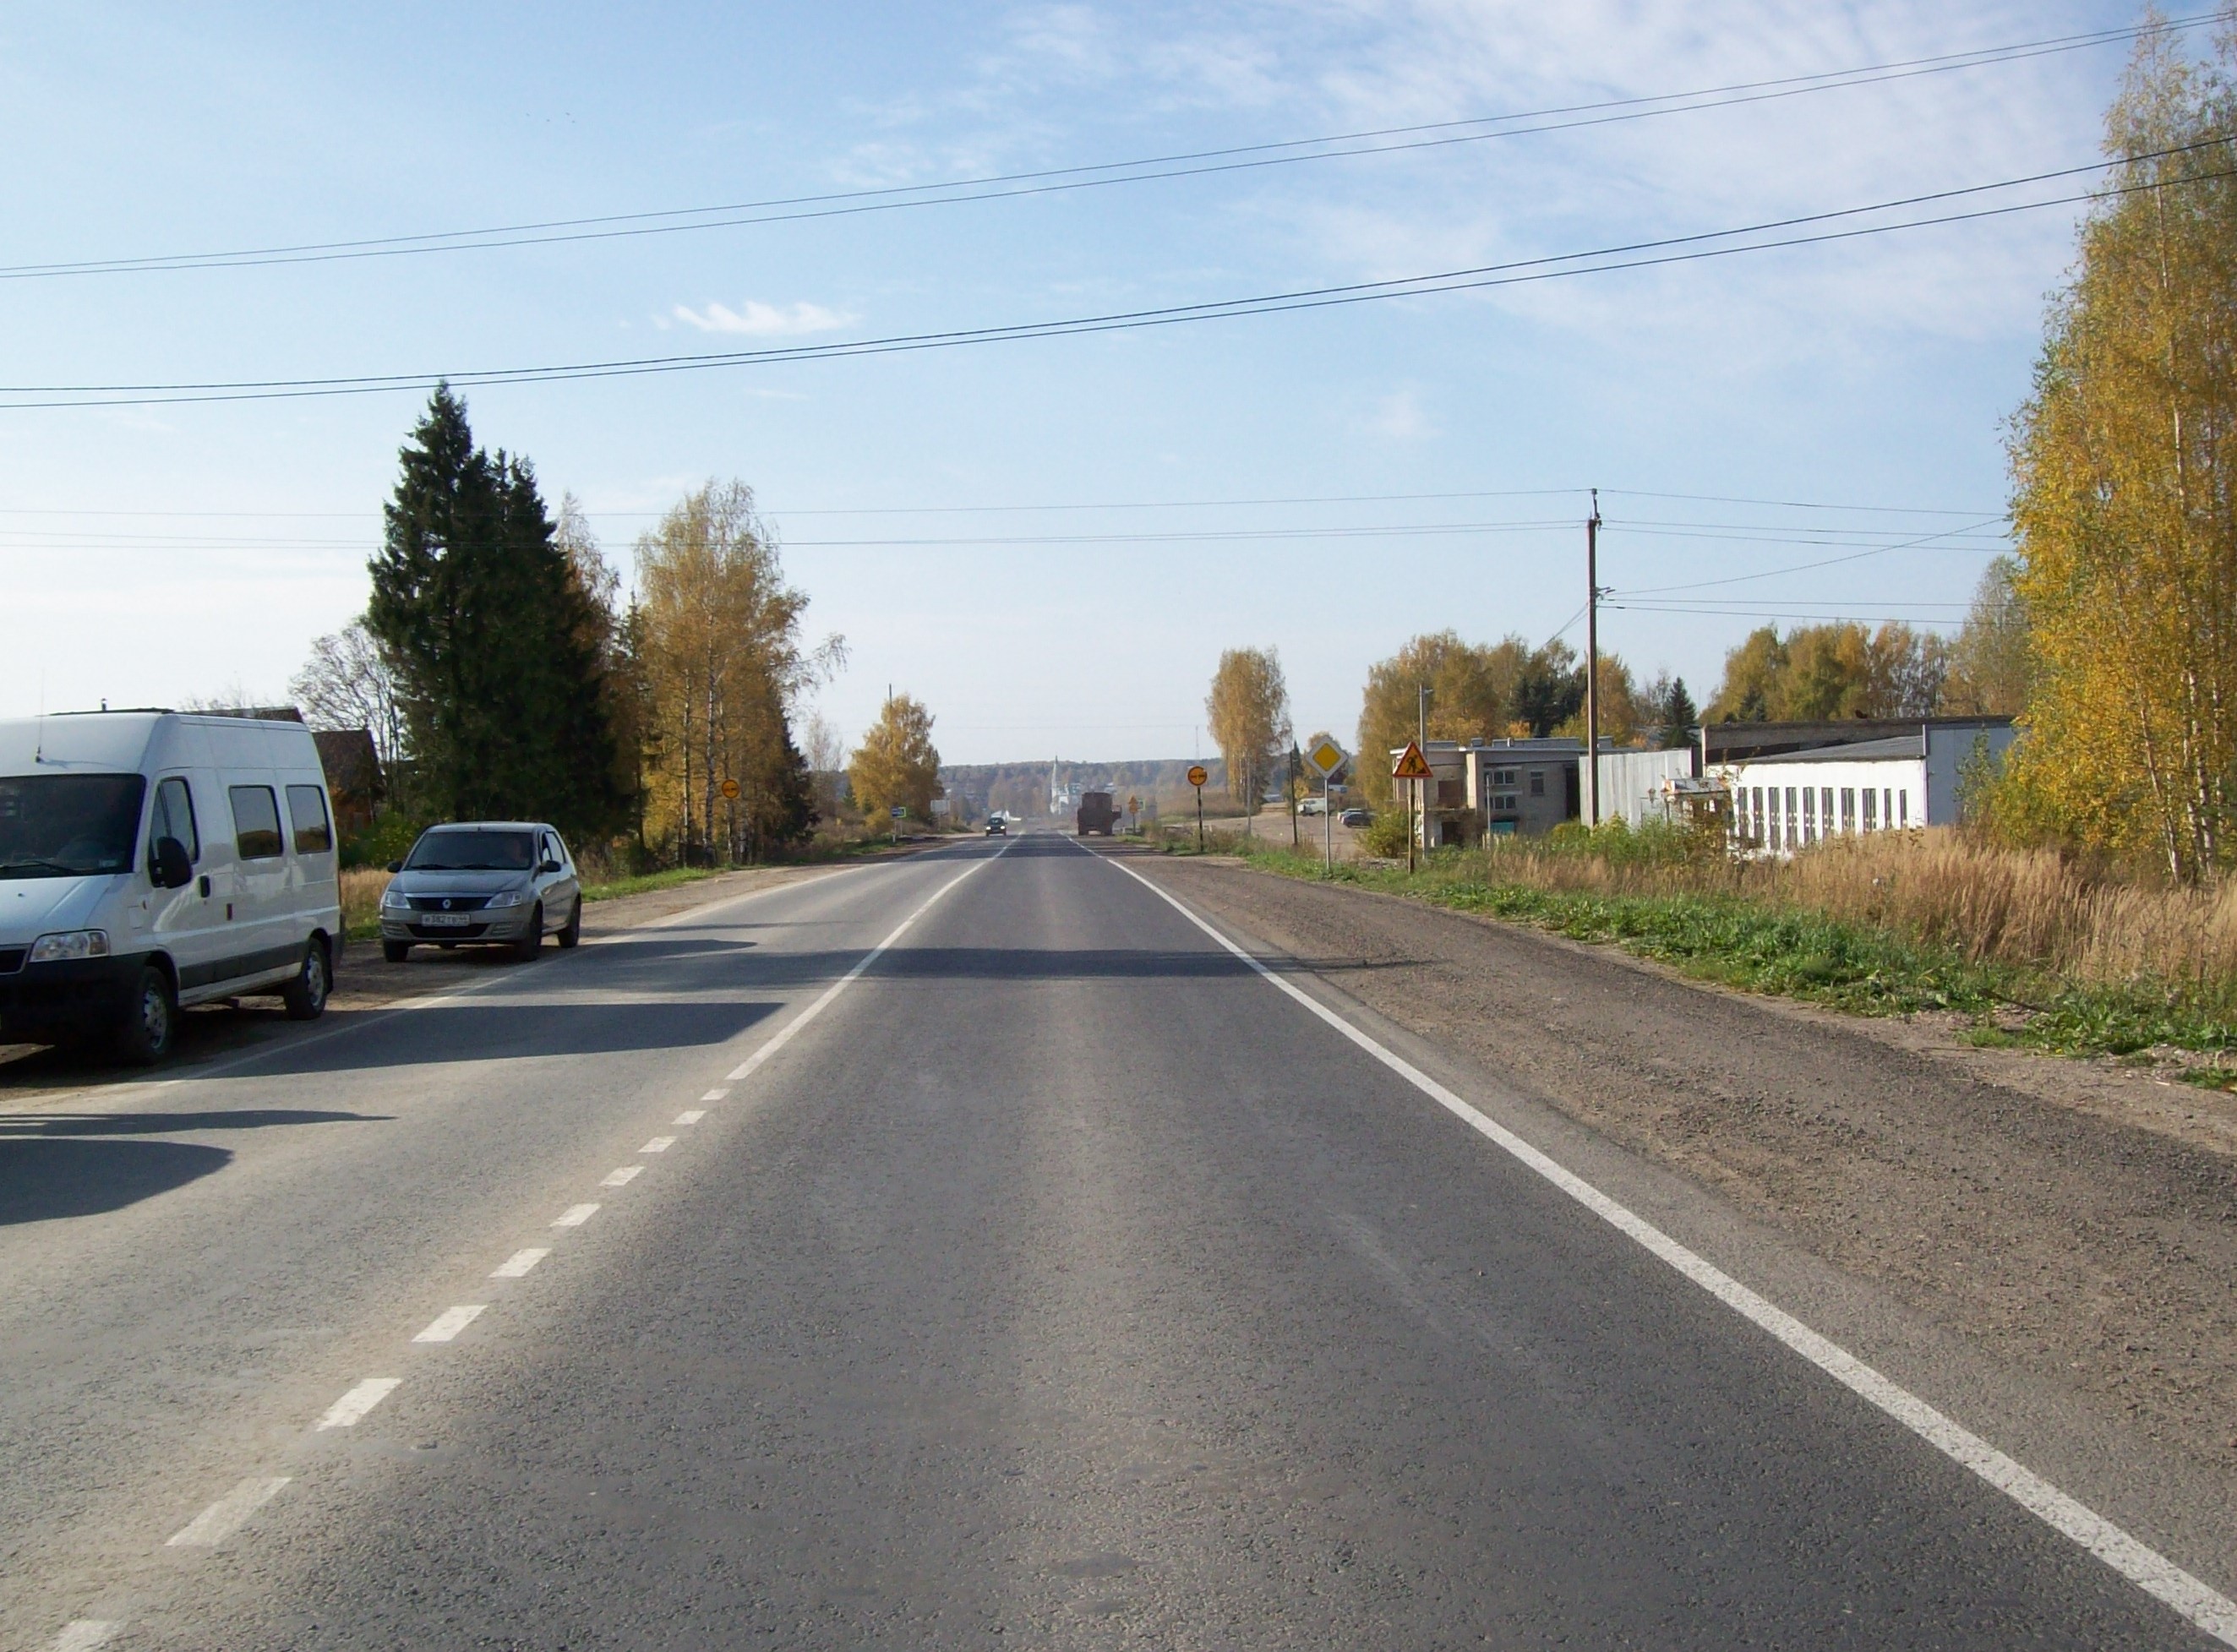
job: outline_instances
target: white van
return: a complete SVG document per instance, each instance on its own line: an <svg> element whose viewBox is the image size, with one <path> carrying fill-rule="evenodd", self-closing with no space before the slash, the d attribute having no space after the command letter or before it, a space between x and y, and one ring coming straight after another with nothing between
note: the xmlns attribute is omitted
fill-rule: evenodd
<svg viewBox="0 0 2237 1652"><path fill-rule="evenodd" d="M313 1019L324 1010L342 931L333 811L314 740L302 723L146 711L103 711L0 721L0 1042L47 1042L106 1035L129 1060L153 1063L170 1050L181 1006L240 994L280 993L292 1017Z"/></svg>

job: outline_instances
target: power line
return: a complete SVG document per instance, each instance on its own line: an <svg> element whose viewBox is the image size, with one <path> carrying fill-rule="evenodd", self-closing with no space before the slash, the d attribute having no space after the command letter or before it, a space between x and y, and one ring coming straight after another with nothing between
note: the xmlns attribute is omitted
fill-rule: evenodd
<svg viewBox="0 0 2237 1652"><path fill-rule="evenodd" d="M1020 197L1459 145L1738 106L2036 58L2201 27L2227 15L2217 11L2154 23L1815 74L1521 112L1003 174L671 209L513 223L460 230L185 253L0 266L0 281L183 271L363 260L667 234Z"/></svg>
<svg viewBox="0 0 2237 1652"><path fill-rule="evenodd" d="M1977 523L1896 543L1870 548L1844 556L1784 568L1718 579L1656 588L1645 588L1623 595L1666 596L1667 593L1748 582L1860 560L1892 551L1948 541L1982 524Z"/></svg>
<svg viewBox="0 0 2237 1652"><path fill-rule="evenodd" d="M766 515L781 519L806 517L911 516L1223 509L1569 497L1582 497L1588 490L1581 486L1546 488L1158 500L1062 501L1031 503L825 507L763 506ZM0 506L0 517L262 520L361 520L379 516L379 506L348 511L165 510ZM1815 511L1964 517L1996 521L1998 513L1930 507L1843 504L1737 496L1677 494L1641 490L1602 489L1603 494L1642 498L1693 501ZM585 510L584 516L598 520L658 518L665 509ZM1767 524L1734 524L1773 531Z"/></svg>
<svg viewBox="0 0 2237 1652"><path fill-rule="evenodd" d="M1706 243L1953 200L2227 145L2219 138L2145 155L1752 225L1423 275L1069 319L832 343L517 368L277 379L142 384L0 386L0 396L53 398L0 401L0 409L167 405L300 398L426 389L443 381L468 387L650 375L730 366L807 362L1121 331L1495 287L1818 244L2006 215L2164 187L2163 183L2124 184L2090 193L1726 247L1703 247ZM2170 181L2188 184L2237 175L2236 168Z"/></svg>

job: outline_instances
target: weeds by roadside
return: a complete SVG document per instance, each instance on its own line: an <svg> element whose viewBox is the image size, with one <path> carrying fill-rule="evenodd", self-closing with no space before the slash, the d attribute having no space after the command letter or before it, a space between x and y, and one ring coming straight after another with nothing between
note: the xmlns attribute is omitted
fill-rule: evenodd
<svg viewBox="0 0 2237 1652"><path fill-rule="evenodd" d="M1897 834L1820 846L1785 863L1736 863L1681 830L1603 830L1479 850L1435 852L1420 870L1353 861L1328 872L1318 858L1234 840L1223 846L1263 869L1299 878L1325 879L1529 925L1580 941L1614 944L1704 980L1872 1016L1948 1010L1974 1017L1973 1041L2075 1055L2128 1055L2161 1046L2201 1053L2237 1050L2237 906L2223 894L2097 884L2052 858L1996 850L1946 833ZM2232 1077L2216 1065L2192 1081L2227 1087Z"/></svg>

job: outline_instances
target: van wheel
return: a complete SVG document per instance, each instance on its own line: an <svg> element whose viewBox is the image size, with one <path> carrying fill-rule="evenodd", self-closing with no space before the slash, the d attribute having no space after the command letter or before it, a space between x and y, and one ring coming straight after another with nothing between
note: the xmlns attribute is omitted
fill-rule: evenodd
<svg viewBox="0 0 2237 1652"><path fill-rule="evenodd" d="M149 1065L159 1062L169 1054L175 1041L178 1012L175 996L168 974L152 964L144 967L114 1039L116 1052L124 1061L135 1065Z"/></svg>
<svg viewBox="0 0 2237 1652"><path fill-rule="evenodd" d="M384 959L390 964L399 964L406 962L412 949L412 943L406 941L384 940L381 944Z"/></svg>
<svg viewBox="0 0 2237 1652"><path fill-rule="evenodd" d="M520 962L532 961L539 955L544 936L544 912L540 901L531 912L526 929L516 944L514 956Z"/></svg>
<svg viewBox="0 0 2237 1652"><path fill-rule="evenodd" d="M325 1010L332 984L326 943L315 937L308 942L300 974L284 984L280 992L289 1019L305 1021L317 1019Z"/></svg>
<svg viewBox="0 0 2237 1652"><path fill-rule="evenodd" d="M580 942L583 914L581 898L578 895L568 924L558 932L556 939L562 949L573 949Z"/></svg>

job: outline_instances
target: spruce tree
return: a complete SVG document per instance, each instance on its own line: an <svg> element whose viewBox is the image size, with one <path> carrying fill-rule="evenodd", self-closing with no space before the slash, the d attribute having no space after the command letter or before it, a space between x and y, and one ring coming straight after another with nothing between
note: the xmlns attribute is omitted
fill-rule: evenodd
<svg viewBox="0 0 2237 1652"><path fill-rule="evenodd" d="M400 457L401 475L385 514L384 547L370 562L373 591L366 623L393 657L412 760L410 794L419 811L437 819L521 818L550 819L573 836L611 829L620 808L611 737L601 694L601 669L580 591L527 464L477 448L462 404L441 385Z"/></svg>

